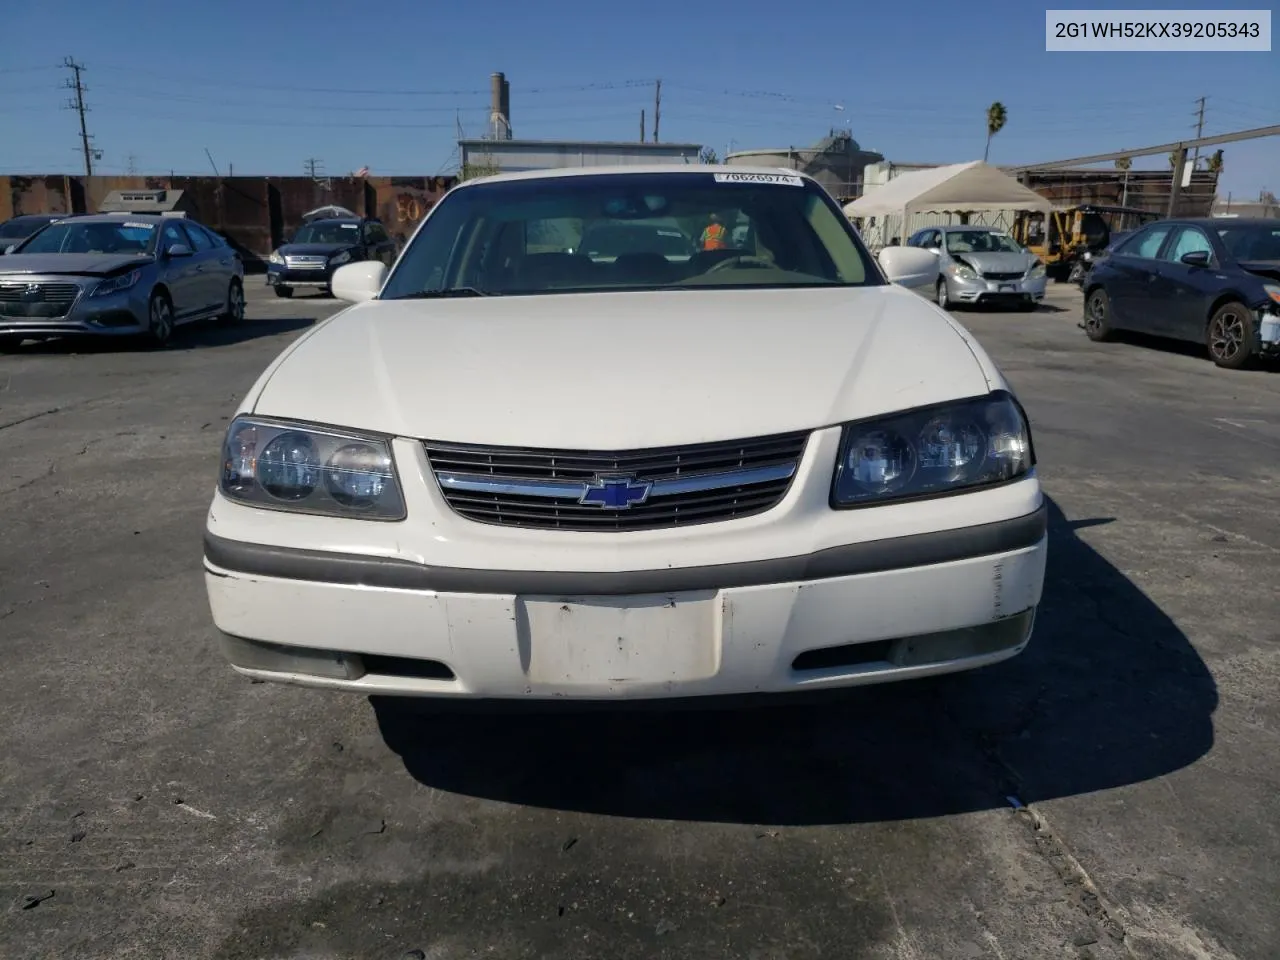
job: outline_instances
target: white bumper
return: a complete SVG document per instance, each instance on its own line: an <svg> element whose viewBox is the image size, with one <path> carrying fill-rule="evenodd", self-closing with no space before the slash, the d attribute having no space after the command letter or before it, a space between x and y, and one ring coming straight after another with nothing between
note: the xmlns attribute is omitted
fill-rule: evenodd
<svg viewBox="0 0 1280 960"><path fill-rule="evenodd" d="M395 451L409 516L402 524L328 519L248 508L215 495L205 535L206 582L213 618L235 669L254 677L369 693L466 697L640 698L771 692L887 681L982 666L1017 654L1026 643L1043 585L1047 544L1044 502L1036 476L982 492L861 510L832 511L827 502L840 430L815 431L785 499L765 514L699 526L613 535L504 528L472 522L453 513L440 495L420 444L397 439Z"/></svg>

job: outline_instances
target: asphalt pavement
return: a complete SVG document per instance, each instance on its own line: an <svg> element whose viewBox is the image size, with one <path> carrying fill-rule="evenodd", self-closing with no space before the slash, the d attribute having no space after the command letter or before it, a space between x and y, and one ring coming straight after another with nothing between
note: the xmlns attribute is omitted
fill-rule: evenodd
<svg viewBox="0 0 1280 960"><path fill-rule="evenodd" d="M827 702L746 710L508 715L444 712L411 719L362 698L250 682L232 673L218 654L203 589L200 537L228 415L267 363L301 331L339 306L318 296L276 300L251 276L246 323L181 331L168 350L50 344L0 357L0 868L0 957L368 960L465 957L995 960L1118 957L1252 960L1280 955L1280 510L1280 371L1221 372L1192 350L1145 340L1092 345L1079 328L1079 293L1059 284L1038 313L958 312L997 360L1029 409L1053 518L1046 594L1031 648L1009 663L942 682L865 688Z"/></svg>

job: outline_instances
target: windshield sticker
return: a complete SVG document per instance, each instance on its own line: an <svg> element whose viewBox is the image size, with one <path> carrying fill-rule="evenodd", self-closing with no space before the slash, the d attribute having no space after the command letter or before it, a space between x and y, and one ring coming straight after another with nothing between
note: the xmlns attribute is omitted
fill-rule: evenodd
<svg viewBox="0 0 1280 960"><path fill-rule="evenodd" d="M355 230L359 228L357 224L341 224L340 226L344 229Z"/></svg>
<svg viewBox="0 0 1280 960"><path fill-rule="evenodd" d="M796 186L803 186L803 181L801 177L794 175L758 173L717 173L713 175L716 182L725 183L754 184L776 184Z"/></svg>
<svg viewBox="0 0 1280 960"><path fill-rule="evenodd" d="M155 224L140 222L126 222L122 225L127 228L133 228L149 230L154 229Z"/></svg>

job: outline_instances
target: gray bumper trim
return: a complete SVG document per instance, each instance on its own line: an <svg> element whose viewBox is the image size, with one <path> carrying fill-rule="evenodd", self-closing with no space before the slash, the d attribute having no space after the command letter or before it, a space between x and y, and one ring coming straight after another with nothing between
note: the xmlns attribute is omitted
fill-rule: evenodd
<svg viewBox="0 0 1280 960"><path fill-rule="evenodd" d="M242 575L327 583L442 592L517 595L625 595L729 588L813 580L879 572L951 562L1032 547L1043 539L1047 531L1047 508L1043 503L1037 510L1022 517L976 526L830 548L809 555L707 566L612 572L502 570L432 567L404 559L367 557L239 542L204 533L205 559L216 568Z"/></svg>

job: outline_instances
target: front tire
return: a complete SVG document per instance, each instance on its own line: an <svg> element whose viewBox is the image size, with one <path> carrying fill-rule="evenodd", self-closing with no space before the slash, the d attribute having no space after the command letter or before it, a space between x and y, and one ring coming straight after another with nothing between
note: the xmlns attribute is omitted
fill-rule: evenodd
<svg viewBox="0 0 1280 960"><path fill-rule="evenodd" d="M281 298L291 298L293 294L293 290L292 288L280 285L273 285L272 288L276 297Z"/></svg>
<svg viewBox="0 0 1280 960"><path fill-rule="evenodd" d="M150 344L155 347L163 347L171 341L174 329L173 303L165 292L154 292L150 298L148 313L149 322L147 334L147 338Z"/></svg>
<svg viewBox="0 0 1280 960"><path fill-rule="evenodd" d="M937 305L944 310L950 310L952 306L949 296L949 291L946 279L942 278L937 283L935 290L935 297Z"/></svg>
<svg viewBox="0 0 1280 960"><path fill-rule="evenodd" d="M1106 342L1114 337L1114 329L1110 321L1110 305L1109 298L1105 290L1100 287L1089 293L1086 301L1084 323L1085 331L1090 340L1097 342Z"/></svg>
<svg viewBox="0 0 1280 960"><path fill-rule="evenodd" d="M1257 332L1252 314L1244 304L1233 301L1220 306L1211 317L1206 330L1206 346L1211 360L1219 367L1235 370L1242 369L1250 363L1257 346Z"/></svg>

